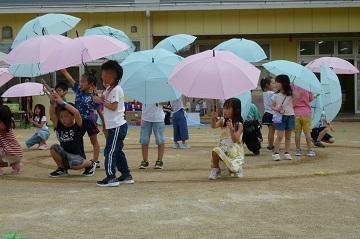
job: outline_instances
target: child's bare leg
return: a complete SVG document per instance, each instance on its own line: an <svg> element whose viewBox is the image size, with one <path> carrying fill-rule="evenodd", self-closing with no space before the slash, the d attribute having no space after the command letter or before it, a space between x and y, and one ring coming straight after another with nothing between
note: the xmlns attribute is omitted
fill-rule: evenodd
<svg viewBox="0 0 360 239"><path fill-rule="evenodd" d="M158 145L158 160L162 161L165 149L165 144L162 144Z"/></svg>
<svg viewBox="0 0 360 239"><path fill-rule="evenodd" d="M98 161L99 156L100 152L100 146L97 138L97 134L93 134L95 135L90 136L90 140L92 145L93 145L93 159L94 161Z"/></svg>
<svg viewBox="0 0 360 239"><path fill-rule="evenodd" d="M295 132L295 141L296 149L300 149L301 147L300 146L301 136L301 132Z"/></svg>
<svg viewBox="0 0 360 239"><path fill-rule="evenodd" d="M270 147L274 146L274 139L275 129L273 125L269 125L268 128L269 132L268 133L268 144Z"/></svg>
<svg viewBox="0 0 360 239"><path fill-rule="evenodd" d="M324 128L319 134L317 140L319 143L321 141L326 134L327 132L328 134L329 130L328 128Z"/></svg>
<svg viewBox="0 0 360 239"><path fill-rule="evenodd" d="M289 152L288 153L290 152L291 138L292 130L286 130L285 133L285 152Z"/></svg>
<svg viewBox="0 0 360 239"><path fill-rule="evenodd" d="M220 158L217 153L213 151L212 154L212 166L210 167L215 168L219 168L219 163L221 159Z"/></svg>
<svg viewBox="0 0 360 239"><path fill-rule="evenodd" d="M279 153L280 145L283 139L285 132L281 130L277 130L277 132L276 130L277 136L274 143L274 153Z"/></svg>
<svg viewBox="0 0 360 239"><path fill-rule="evenodd" d="M307 146L308 151L310 151L312 149L311 144L311 133L309 132L305 132L305 134Z"/></svg>
<svg viewBox="0 0 360 239"><path fill-rule="evenodd" d="M52 157L59 168L64 168L63 160L61 156L53 149L50 149L50 152Z"/></svg>
<svg viewBox="0 0 360 239"><path fill-rule="evenodd" d="M147 144L142 144L141 147L141 153L144 161L148 161L149 160L148 155L149 157L149 145Z"/></svg>

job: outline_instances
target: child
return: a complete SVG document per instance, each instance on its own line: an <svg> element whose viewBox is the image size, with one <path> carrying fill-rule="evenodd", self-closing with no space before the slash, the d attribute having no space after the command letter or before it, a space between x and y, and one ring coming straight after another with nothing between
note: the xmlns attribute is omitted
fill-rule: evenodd
<svg viewBox="0 0 360 239"><path fill-rule="evenodd" d="M325 111L322 111L320 120L315 126L312 130L311 135L312 138L315 146L324 148L325 146L320 142L322 141L326 143L330 143L331 144L335 142L335 138L328 133L331 129L332 132L334 132L334 130L331 124L327 120L326 116Z"/></svg>
<svg viewBox="0 0 360 239"><path fill-rule="evenodd" d="M36 104L38 105L35 105L33 115L32 113L32 118L30 118L30 123L31 123L37 128L34 134L25 142L27 147L27 148L31 148L34 144L39 144L38 149L41 150L46 150L48 147L45 141L49 139L50 134L49 130L47 126L47 120L45 114L45 109L44 105L40 104Z"/></svg>
<svg viewBox="0 0 360 239"><path fill-rule="evenodd" d="M230 173L234 176L239 177L243 176L242 166L244 161L244 149L241 140L241 136L243 129L243 120L241 116L241 103L239 99L235 98L231 98L224 102L223 111L224 118L217 120L218 113L214 112L212 114L212 122L211 124L212 128L221 128L222 130L219 146L214 148L212 152L212 169L209 176L209 180L215 180L220 174L220 170L219 163L220 161L224 162Z"/></svg>
<svg viewBox="0 0 360 239"><path fill-rule="evenodd" d="M56 86L55 85L55 90L60 97L65 101L66 101L66 98L65 98L68 91L68 85L64 82L58 82Z"/></svg>
<svg viewBox="0 0 360 239"><path fill-rule="evenodd" d="M115 61L110 60L102 64L101 69L101 76L103 83L107 88L103 93L103 97L94 96L93 98L96 103L103 103L104 107L104 119L105 123L103 124L106 128L107 132L106 145L104 152L105 158L105 165L106 177L102 180L97 182L97 185L104 187L106 186L111 187L117 186L120 184L133 184L134 182L129 170L126 157L123 151L124 143L128 128L127 123L124 117L125 113L124 96L123 90L119 84L123 74L123 68ZM116 171L115 167L121 172L121 176L116 179Z"/></svg>
<svg viewBox="0 0 360 239"><path fill-rule="evenodd" d="M59 137L60 144L55 144L50 147L50 151L51 155L58 167L57 169L49 174L50 177L59 177L68 175L68 169L72 169L76 170L85 169L83 173L84 176L91 176L95 174L96 164L93 160L86 160L86 156L84 150L83 135L85 134L82 118L79 112L72 104L64 102L58 94L55 92L51 94L50 118ZM59 112L56 114L55 107L56 103L59 107Z"/></svg>
<svg viewBox="0 0 360 239"><path fill-rule="evenodd" d="M97 167L100 167L99 156L100 150L100 146L97 137L97 135L99 132L96 121L96 116L95 109L103 122L103 115L100 110L99 105L94 102L92 98L96 89L96 81L95 72L93 71L83 74L80 79L78 84L67 71L66 69L63 69L62 72L68 81L71 85L73 89L76 94L75 103L76 107L79 111L83 119L83 126L86 131L87 132L93 147L93 160L97 163Z"/></svg>
<svg viewBox="0 0 360 239"><path fill-rule="evenodd" d="M310 103L313 99L313 95L309 92L297 86L293 85L294 98L293 103L294 110L296 119L295 120L295 136L296 152L296 156L302 156L303 154L300 146L301 134L303 131L306 139L307 149L307 157L313 157L317 156L311 147L311 123L312 125L311 118L312 112Z"/></svg>
<svg viewBox="0 0 360 239"><path fill-rule="evenodd" d="M260 119L260 114L255 104L251 103L250 109L245 121L243 125L243 135L242 139L243 141L246 145L248 149L256 155L259 155L260 153L262 139Z"/></svg>
<svg viewBox="0 0 360 239"><path fill-rule="evenodd" d="M142 146L142 155L143 159L138 169L145 169L149 167L148 155L148 151L151 132L154 131L156 142L158 146L158 158L155 164L154 169L162 169L163 165L163 161L162 161L164 153L165 145L165 135L164 137L165 125L164 121L165 115L162 106L157 104L143 106L142 115L141 129L140 136L140 143Z"/></svg>
<svg viewBox="0 0 360 239"><path fill-rule="evenodd" d="M173 148L176 149L187 149L191 147L185 142L189 139L187 121L185 115L184 107L182 97L177 100L175 100L171 102L171 106L173 111L173 130L174 144ZM181 145L179 142L180 140L182 143Z"/></svg>
<svg viewBox="0 0 360 239"><path fill-rule="evenodd" d="M3 175L3 170L2 172L1 167L6 167L9 165L13 168L12 174L18 174L21 168L20 162L23 156L22 149L16 138L14 131L11 127L12 123L12 114L10 110L7 106L1 105L0 108L0 175Z"/></svg>
<svg viewBox="0 0 360 239"><path fill-rule="evenodd" d="M274 122L277 135L276 139L274 143L274 149L273 160L278 161L281 159L279 153L280 145L285 134L285 147L284 160L292 160L290 152L291 135L292 131L295 127L295 121L293 105L293 94L288 75L278 75L275 79L277 92L272 96L273 122Z"/></svg>
<svg viewBox="0 0 360 239"><path fill-rule="evenodd" d="M274 125L272 119L273 118L272 101L271 99L274 94L275 84L275 80L272 78L262 78L260 84L261 88L263 92L264 114L262 118L262 124L268 126L268 144L267 149L271 151L274 149L274 138L275 130Z"/></svg>
<svg viewBox="0 0 360 239"><path fill-rule="evenodd" d="M164 118L165 125L170 125L171 123L171 114L172 110L170 102L169 102L165 105L163 105L163 110L165 113L165 120Z"/></svg>

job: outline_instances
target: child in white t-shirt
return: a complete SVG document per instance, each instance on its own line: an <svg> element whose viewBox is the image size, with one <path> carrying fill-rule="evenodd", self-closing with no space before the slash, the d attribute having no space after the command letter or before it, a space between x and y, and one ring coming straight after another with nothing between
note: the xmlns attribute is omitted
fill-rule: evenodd
<svg viewBox="0 0 360 239"><path fill-rule="evenodd" d="M42 150L46 150L48 147L45 141L49 139L50 134L49 130L47 126L47 120L45 114L45 109L44 105L40 104L38 104L34 106L34 111L31 118L30 117L30 121L36 129L35 133L25 142L28 149L37 144L39 144L38 149Z"/></svg>

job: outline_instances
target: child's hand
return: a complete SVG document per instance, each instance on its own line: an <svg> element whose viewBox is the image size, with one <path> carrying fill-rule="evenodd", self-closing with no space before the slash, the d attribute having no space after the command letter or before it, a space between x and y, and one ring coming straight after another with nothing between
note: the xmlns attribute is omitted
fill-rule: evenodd
<svg viewBox="0 0 360 239"><path fill-rule="evenodd" d="M234 127L231 119L228 119L226 123L227 127L232 131L234 131Z"/></svg>
<svg viewBox="0 0 360 239"><path fill-rule="evenodd" d="M50 96L50 100L57 103L61 100L63 100L61 98L56 91L53 91Z"/></svg>
<svg viewBox="0 0 360 239"><path fill-rule="evenodd" d="M102 103L103 101L102 97L100 97L96 95L93 96L93 101L98 104Z"/></svg>
<svg viewBox="0 0 360 239"><path fill-rule="evenodd" d="M218 113L216 112L212 112L211 117L213 121L216 121L218 117Z"/></svg>

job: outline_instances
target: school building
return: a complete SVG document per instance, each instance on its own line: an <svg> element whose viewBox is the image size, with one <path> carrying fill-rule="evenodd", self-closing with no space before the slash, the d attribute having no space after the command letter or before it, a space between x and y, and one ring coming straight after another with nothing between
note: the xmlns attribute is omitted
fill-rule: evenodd
<svg viewBox="0 0 360 239"><path fill-rule="evenodd" d="M257 41L263 47L269 58L257 64L260 68L263 62L279 59L283 59L305 64L316 58L324 56L335 56L345 59L360 68L360 0L339 1L311 0L202 0L189 1L185 0L49 0L2 0L0 4L0 51L7 52L14 38L21 27L25 22L39 15L46 13L67 13L82 19L74 29L66 34L70 37L76 37L76 30L81 36L85 29L100 25L108 25L123 30L134 42L138 50L151 49L158 41L173 34L184 33L195 35L197 39L193 46L180 54L185 56L212 48L221 42L234 37L241 37ZM360 76L352 75L339 75L343 92L343 106L341 111L345 113L360 113ZM55 74L51 76L45 76L53 85L63 78ZM75 77L83 72L82 67L72 67L71 72ZM89 64L99 70L100 61Z"/></svg>

